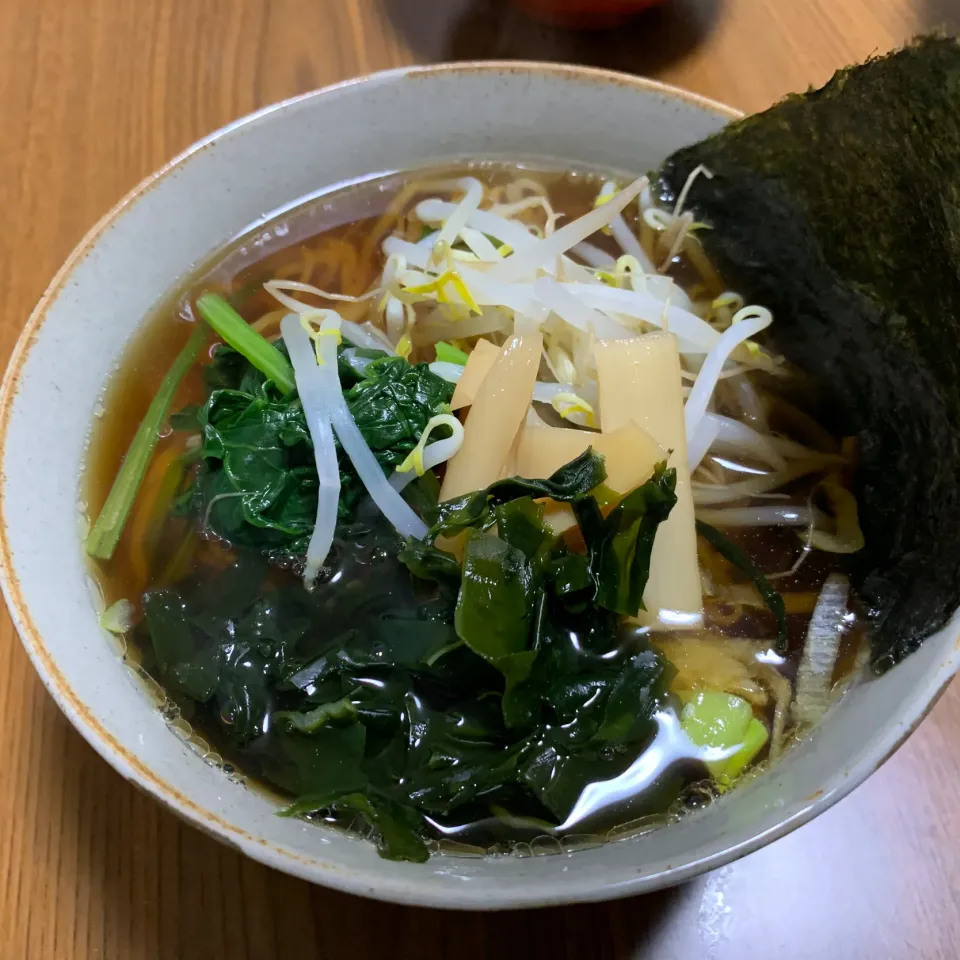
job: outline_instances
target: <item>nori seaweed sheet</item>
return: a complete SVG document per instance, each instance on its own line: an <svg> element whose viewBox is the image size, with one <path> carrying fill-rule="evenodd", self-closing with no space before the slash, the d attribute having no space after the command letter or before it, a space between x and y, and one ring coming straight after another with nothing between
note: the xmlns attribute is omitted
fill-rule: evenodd
<svg viewBox="0 0 960 960"><path fill-rule="evenodd" d="M917 648L924 638L944 624L960 601L960 46L955 39L939 36L920 38L905 49L840 72L823 89L789 97L767 111L733 124L709 139L673 154L659 174L661 199L671 203L696 165L705 164L715 177L696 179L687 206L713 228L698 235L729 286L774 311L771 342L811 377L826 424L839 434L859 436L861 459L855 483L866 546L854 559L854 583L873 614L872 653L875 670L883 671Z"/></svg>

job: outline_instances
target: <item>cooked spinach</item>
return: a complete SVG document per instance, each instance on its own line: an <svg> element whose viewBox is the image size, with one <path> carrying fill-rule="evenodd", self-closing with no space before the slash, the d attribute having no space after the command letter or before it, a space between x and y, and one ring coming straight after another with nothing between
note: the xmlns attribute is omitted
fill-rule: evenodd
<svg viewBox="0 0 960 960"><path fill-rule="evenodd" d="M197 508L202 526L235 545L273 549L288 549L292 554L305 550L316 516L317 478L310 436L299 400L294 397L280 397L263 381L244 390L216 389L197 416L202 432L202 466L197 479Z"/></svg>
<svg viewBox="0 0 960 960"><path fill-rule="evenodd" d="M427 421L434 415L448 410L453 391L453 385L431 372L427 363L411 364L399 357L385 357L372 361L364 370L364 377L344 392L348 406L367 443L385 468L399 466L418 441Z"/></svg>
<svg viewBox="0 0 960 960"><path fill-rule="evenodd" d="M207 370L207 381L213 388L204 406L180 418L179 427L195 421L202 434L201 463L195 486L194 509L199 524L233 545L254 548L289 565L304 554L314 524L317 500L317 481L312 442L297 394L281 394L270 380L231 348L220 346ZM429 419L446 408L452 395L452 385L432 373L427 364L413 364L378 352L341 348L338 363L346 401L366 440L386 472L391 472L412 450ZM347 457L340 452L341 493L338 519L351 520L364 491ZM423 484L411 488L410 497L423 496ZM361 369L356 360L368 361Z"/></svg>

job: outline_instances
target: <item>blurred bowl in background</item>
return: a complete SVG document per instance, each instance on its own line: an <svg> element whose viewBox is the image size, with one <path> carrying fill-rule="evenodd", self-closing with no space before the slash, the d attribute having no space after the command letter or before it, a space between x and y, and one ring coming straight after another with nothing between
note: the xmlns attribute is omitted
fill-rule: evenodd
<svg viewBox="0 0 960 960"><path fill-rule="evenodd" d="M606 29L622 23L645 9L663 4L666 0L514 0L514 3L528 15L553 25L576 29Z"/></svg>

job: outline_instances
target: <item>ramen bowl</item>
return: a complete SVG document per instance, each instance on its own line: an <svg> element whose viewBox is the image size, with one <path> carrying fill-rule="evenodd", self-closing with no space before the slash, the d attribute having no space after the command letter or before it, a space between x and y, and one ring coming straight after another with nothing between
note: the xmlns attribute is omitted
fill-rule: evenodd
<svg viewBox="0 0 960 960"><path fill-rule="evenodd" d="M177 282L224 243L306 194L383 172L475 157L639 173L654 169L674 150L707 136L738 115L728 107L646 80L584 68L542 64L484 63L391 71L294 98L237 121L193 146L134 190L89 232L51 283L16 346L0 396L2 582L7 604L29 656L53 698L82 735L117 771L192 824L265 864L329 887L400 903L452 908L501 909L597 900L643 893L683 881L768 844L831 806L871 774L918 725L960 665L957 618L898 667L853 689L809 738L793 747L779 764L706 809L647 834L572 853L556 842L522 855L470 858L442 854L420 865L382 860L371 843L328 828L276 815L280 802L231 778L189 726L161 714L155 693L99 627L78 522L86 439L104 387L140 322Z"/></svg>

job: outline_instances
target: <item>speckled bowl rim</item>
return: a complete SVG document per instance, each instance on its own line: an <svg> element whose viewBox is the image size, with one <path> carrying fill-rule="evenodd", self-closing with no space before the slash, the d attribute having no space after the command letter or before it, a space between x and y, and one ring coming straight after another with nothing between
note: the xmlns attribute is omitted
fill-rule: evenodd
<svg viewBox="0 0 960 960"><path fill-rule="evenodd" d="M528 898L499 901L486 890L479 899L460 896L444 897L418 889L412 877L409 893L378 890L373 872L344 867L299 856L241 828L189 799L161 778L117 742L102 726L91 709L77 696L45 646L26 605L12 560L6 521L6 482L0 482L0 584L13 622L30 659L51 696L75 728L113 768L193 826L262 863L292 875L350 893L412 905L460 909L512 909L606 900L650 892L677 884L738 859L793 831L839 801L880 767L912 733L942 695L960 664L960 626L955 621L948 629L954 636L954 650L916 700L921 706L907 723L877 740L871 755L863 759L837 786L810 797L804 807L775 826L695 860L635 879L546 895L534 893ZM429 81L433 76L460 73L527 73L548 74L625 87L682 101L731 121L743 116L742 112L714 100L658 81L591 67L553 63L509 61L484 61L397 68L351 79L272 104L229 123L191 145L157 171L140 182L87 232L55 275L32 312L12 352L0 390L0 462L22 369L50 307L74 271L126 209L189 159L247 125L292 106L349 87L405 79ZM306 866L323 876L306 875Z"/></svg>

